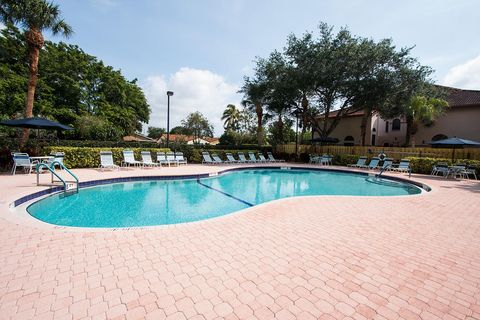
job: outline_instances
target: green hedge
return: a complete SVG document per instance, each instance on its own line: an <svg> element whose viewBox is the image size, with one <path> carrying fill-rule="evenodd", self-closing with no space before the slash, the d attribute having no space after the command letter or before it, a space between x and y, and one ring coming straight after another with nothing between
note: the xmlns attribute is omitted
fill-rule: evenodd
<svg viewBox="0 0 480 320"><path fill-rule="evenodd" d="M120 165L123 158L122 151L127 148L102 148L80 147L49 146L51 147L44 147L43 150L45 154L50 154L56 152L65 152L64 163L68 168L97 168L100 164L100 151L110 150L113 154L114 162L118 165ZM164 148L129 148L134 151L134 153L137 160L141 159L140 151L150 151L152 154L152 159L156 161L156 152L167 152L171 150Z"/></svg>

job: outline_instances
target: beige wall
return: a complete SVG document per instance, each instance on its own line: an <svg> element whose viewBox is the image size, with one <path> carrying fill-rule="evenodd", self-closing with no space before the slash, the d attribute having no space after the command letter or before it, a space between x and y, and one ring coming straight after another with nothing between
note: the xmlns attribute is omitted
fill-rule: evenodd
<svg viewBox="0 0 480 320"><path fill-rule="evenodd" d="M344 145L344 141L345 137L349 136L353 136L355 145L361 145L361 126L362 116L352 116L341 119L337 126L329 136L335 138L339 139L339 145ZM367 126L366 140L370 143L370 136L371 120L369 119ZM318 138L318 133L314 133L314 138Z"/></svg>
<svg viewBox="0 0 480 320"><path fill-rule="evenodd" d="M420 127L415 135L415 140L417 145L427 144L431 141L432 137L438 134L443 134L450 138L455 136L459 138L467 139L476 141L480 141L480 106L472 107L455 107L451 109L443 116L437 119L432 127Z"/></svg>
<svg viewBox="0 0 480 320"><path fill-rule="evenodd" d="M434 125L430 127L420 126L417 132L413 138L415 145L427 145L435 135L442 134L448 137L457 137L476 141L480 141L480 105L467 107L456 107L449 109L445 115L437 119ZM400 130L392 131L392 125L393 119L384 120L377 115L373 115L367 125L366 145L370 147L372 139L372 134L376 135L375 146L383 146L387 144L390 146L401 146L405 144L406 126L405 118L400 118L401 122ZM343 145L345 137L350 135L354 137L354 141L355 145L361 145L361 116L354 116L342 119L334 130L330 136L339 139L339 145ZM387 120L389 129L386 133Z"/></svg>

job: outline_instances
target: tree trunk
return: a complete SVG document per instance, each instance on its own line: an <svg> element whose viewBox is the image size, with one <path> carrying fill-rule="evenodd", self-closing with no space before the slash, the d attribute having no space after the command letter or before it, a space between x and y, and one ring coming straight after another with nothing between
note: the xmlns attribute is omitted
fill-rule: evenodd
<svg viewBox="0 0 480 320"><path fill-rule="evenodd" d="M414 120L412 116L407 116L406 119L406 124L407 126L406 131L405 142L405 146L409 146L413 128L413 124Z"/></svg>
<svg viewBox="0 0 480 320"><path fill-rule="evenodd" d="M283 115L279 114L278 123L278 140L281 144L285 143L283 133L283 123L282 116Z"/></svg>
<svg viewBox="0 0 480 320"><path fill-rule="evenodd" d="M256 103L255 105L255 109L257 117L257 141L259 146L260 146L264 145L264 141L263 124L263 109L260 103Z"/></svg>
<svg viewBox="0 0 480 320"><path fill-rule="evenodd" d="M300 144L303 144L304 142L304 137L308 124L308 100L305 94L303 94L301 105L302 107L302 127L300 140Z"/></svg>
<svg viewBox="0 0 480 320"><path fill-rule="evenodd" d="M362 118L361 125L361 145L364 146L365 146L366 142L366 130L368 119L371 115L372 111L370 109L366 108L364 110L364 114Z"/></svg>
<svg viewBox="0 0 480 320"><path fill-rule="evenodd" d="M43 36L39 30L33 29L27 32L26 35L29 53L29 77L28 84L27 97L25 111L25 117L30 119L33 115L33 108L35 93L38 77L38 65L40 49L43 47L44 41ZM26 143L29 137L29 129L24 127L23 134L20 143L22 147Z"/></svg>

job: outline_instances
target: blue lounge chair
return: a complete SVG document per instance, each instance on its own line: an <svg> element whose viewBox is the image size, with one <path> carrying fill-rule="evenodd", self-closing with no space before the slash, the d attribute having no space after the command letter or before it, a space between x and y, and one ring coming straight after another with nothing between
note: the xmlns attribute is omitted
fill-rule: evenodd
<svg viewBox="0 0 480 320"><path fill-rule="evenodd" d="M285 160L281 159L275 159L272 153L273 152L267 152L267 154L269 161L274 162L285 162Z"/></svg>
<svg viewBox="0 0 480 320"><path fill-rule="evenodd" d="M168 165L169 167L169 163L166 157L166 156L165 152L157 152L157 162L161 164L159 165Z"/></svg>
<svg viewBox="0 0 480 320"><path fill-rule="evenodd" d="M262 153L258 153L259 161L265 163L269 162Z"/></svg>
<svg viewBox="0 0 480 320"><path fill-rule="evenodd" d="M353 164L349 164L346 166L351 167L364 167L366 164L367 157L365 156L361 156L363 157L359 157L359 160L358 158L357 163Z"/></svg>
<svg viewBox="0 0 480 320"><path fill-rule="evenodd" d="M409 173L409 177L411 175L410 160L406 159L402 159L399 164L396 164L392 165L391 169L392 171Z"/></svg>
<svg viewBox="0 0 480 320"><path fill-rule="evenodd" d="M207 152L202 152L202 156L203 160L202 159L202 164L217 164L217 162L213 160L209 153Z"/></svg>
<svg viewBox="0 0 480 320"><path fill-rule="evenodd" d="M248 153L250 160L251 163L256 163L260 162L259 159L258 161L254 153L252 152L250 152Z"/></svg>
<svg viewBox="0 0 480 320"><path fill-rule="evenodd" d="M385 158L383 161L383 162L382 166L377 167L378 169L383 170L390 170L390 169L393 164L393 159L389 158Z"/></svg>
<svg viewBox="0 0 480 320"><path fill-rule="evenodd" d="M239 160L235 159L232 153L226 153L226 156L229 162L232 163L243 163Z"/></svg>
<svg viewBox="0 0 480 320"><path fill-rule="evenodd" d="M361 168L365 168L370 170L375 169L377 169L379 164L380 159L377 157L375 157L371 159L368 165L361 166Z"/></svg>
<svg viewBox="0 0 480 320"><path fill-rule="evenodd" d="M214 162L218 164L224 164L229 163L229 161L225 161L220 158L218 154L214 153L213 153L211 157L212 157Z"/></svg>
<svg viewBox="0 0 480 320"><path fill-rule="evenodd" d="M248 160L243 153L244 152L238 152L238 156L240 161L243 163L251 163L251 160Z"/></svg>

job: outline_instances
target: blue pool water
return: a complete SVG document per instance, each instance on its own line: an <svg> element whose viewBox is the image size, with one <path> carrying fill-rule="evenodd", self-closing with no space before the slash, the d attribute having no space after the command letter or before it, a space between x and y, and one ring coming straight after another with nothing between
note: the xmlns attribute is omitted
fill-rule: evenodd
<svg viewBox="0 0 480 320"><path fill-rule="evenodd" d="M320 195L390 196L418 194L422 191L414 185L386 180L378 180L358 174L320 170L297 170L260 169L235 171L210 178L195 180L165 180L117 183L82 189L76 194L66 197L57 194L43 199L32 204L27 209L30 214L40 220L57 225L85 227L124 227L172 224L202 220L220 216L276 199L297 196Z"/></svg>

